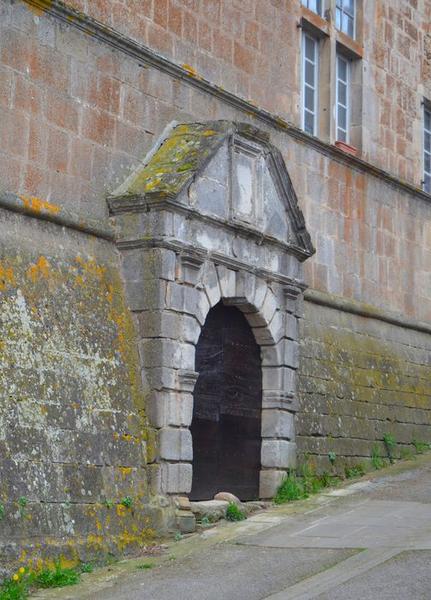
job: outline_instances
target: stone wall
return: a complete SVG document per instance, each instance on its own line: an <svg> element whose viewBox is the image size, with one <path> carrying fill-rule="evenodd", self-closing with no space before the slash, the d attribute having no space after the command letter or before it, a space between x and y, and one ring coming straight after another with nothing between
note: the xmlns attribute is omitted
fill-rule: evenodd
<svg viewBox="0 0 431 600"><path fill-rule="evenodd" d="M0 504L0 572L18 560L24 564L35 565L40 559L60 555L71 562L110 552L116 555L139 548L154 536L155 528L162 525L160 510L156 505L150 506L150 492L145 467L151 448L151 434L147 424L137 367L133 324L126 309L116 256L110 243L93 240L84 234L65 231L56 225L1 210L2 228L0 250ZM131 498L131 508L121 503L125 497Z"/></svg>
<svg viewBox="0 0 431 600"><path fill-rule="evenodd" d="M371 318L306 301L300 336L299 401L300 409L297 419L297 444L303 459L307 454L317 463L320 469L331 471L328 452L336 452L336 469L343 473L344 467L368 463L373 446L377 446L381 457L388 457L382 440L385 434L393 435L397 443L396 456L405 456L406 451L414 452L413 441L430 442L431 410L431 344L430 327L423 326L427 332L383 321L378 318ZM354 308L359 312L364 308L358 303ZM332 298L328 296L325 300L329 305Z"/></svg>

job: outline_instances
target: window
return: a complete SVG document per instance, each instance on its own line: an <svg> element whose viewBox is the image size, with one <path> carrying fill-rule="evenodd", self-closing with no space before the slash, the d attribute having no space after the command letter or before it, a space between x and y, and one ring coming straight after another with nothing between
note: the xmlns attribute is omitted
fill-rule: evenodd
<svg viewBox="0 0 431 600"><path fill-rule="evenodd" d="M349 108L350 100L350 82L350 61L343 56L344 55L337 54L336 61L336 139L348 143L349 139L349 126L350 112Z"/></svg>
<svg viewBox="0 0 431 600"><path fill-rule="evenodd" d="M425 107L424 110L424 167L423 188L426 192L431 193L431 107Z"/></svg>
<svg viewBox="0 0 431 600"><path fill-rule="evenodd" d="M302 4L308 8L310 10L322 16L323 0L302 0Z"/></svg>
<svg viewBox="0 0 431 600"><path fill-rule="evenodd" d="M353 38L355 37L355 0L336 0L336 28L349 36Z"/></svg>
<svg viewBox="0 0 431 600"><path fill-rule="evenodd" d="M318 95L318 40L304 32L303 37L302 60L302 74L303 78L302 93L302 124L304 131L312 135L316 135L317 131L317 117Z"/></svg>

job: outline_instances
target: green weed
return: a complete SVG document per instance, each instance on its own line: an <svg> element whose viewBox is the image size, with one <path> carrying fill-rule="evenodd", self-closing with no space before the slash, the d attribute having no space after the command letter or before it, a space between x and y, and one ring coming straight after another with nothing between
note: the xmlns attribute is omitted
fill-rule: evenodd
<svg viewBox="0 0 431 600"><path fill-rule="evenodd" d="M357 464L350 467L346 467L345 470L345 475L347 479L349 479L363 476L365 474L365 470L364 466L360 463Z"/></svg>
<svg viewBox="0 0 431 600"><path fill-rule="evenodd" d="M174 540L177 541L181 541L183 539L183 535L178 531L175 533Z"/></svg>
<svg viewBox="0 0 431 600"><path fill-rule="evenodd" d="M44 569L35 574L32 582L38 587L45 588L63 587L77 584L80 579L80 575L76 570L68 568L63 568L59 562L55 562L55 569Z"/></svg>
<svg viewBox="0 0 431 600"><path fill-rule="evenodd" d="M5 507L0 501L0 521L4 518L5 514Z"/></svg>
<svg viewBox="0 0 431 600"><path fill-rule="evenodd" d="M150 563L144 563L136 566L137 569L145 570L153 568L154 564Z"/></svg>
<svg viewBox="0 0 431 600"><path fill-rule="evenodd" d="M331 465L334 466L336 459L336 453L334 451L330 451L329 453L328 451L328 458Z"/></svg>
<svg viewBox="0 0 431 600"><path fill-rule="evenodd" d="M372 446L371 457L371 463L373 467L375 470L379 470L383 468L384 466L384 462L380 454L379 448L377 444L376 444Z"/></svg>
<svg viewBox="0 0 431 600"><path fill-rule="evenodd" d="M29 582L27 576L22 576L19 572L12 577L5 580L0 587L0 600L26 600L28 597Z"/></svg>
<svg viewBox="0 0 431 600"><path fill-rule="evenodd" d="M226 519L230 521L241 521L246 519L246 515L245 514L234 502L230 502L226 510Z"/></svg>
<svg viewBox="0 0 431 600"><path fill-rule="evenodd" d="M429 444L425 442L414 439L412 441L413 446L414 446L417 453L418 454L422 454L426 451L430 449L430 444Z"/></svg>
<svg viewBox="0 0 431 600"><path fill-rule="evenodd" d="M18 499L18 503L20 516L22 518L24 518L26 514L26 510L28 502L27 498L23 496Z"/></svg>
<svg viewBox="0 0 431 600"><path fill-rule="evenodd" d="M301 480L298 479L295 473L289 472L280 485L274 498L274 502L277 504L281 504L301 499L306 497L304 487Z"/></svg>
<svg viewBox="0 0 431 600"><path fill-rule="evenodd" d="M133 505L133 499L129 496L127 496L123 498L122 497L121 504L127 508L131 508Z"/></svg>
<svg viewBox="0 0 431 600"><path fill-rule="evenodd" d="M93 572L94 568L92 564L90 563L81 563L79 567L80 572L83 573L89 573Z"/></svg>
<svg viewBox="0 0 431 600"><path fill-rule="evenodd" d="M393 435L389 433L385 434L384 433L383 440L384 444L387 452L390 463L393 464L394 460L394 451L396 447L396 441Z"/></svg>

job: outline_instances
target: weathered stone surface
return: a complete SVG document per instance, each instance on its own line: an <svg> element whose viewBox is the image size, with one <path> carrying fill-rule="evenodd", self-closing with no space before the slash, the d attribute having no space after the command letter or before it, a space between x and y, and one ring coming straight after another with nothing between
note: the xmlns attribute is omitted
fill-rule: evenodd
<svg viewBox="0 0 431 600"><path fill-rule="evenodd" d="M193 533L196 529L196 517L191 511L187 510L176 510L176 520L177 526L180 532L184 534Z"/></svg>
<svg viewBox="0 0 431 600"><path fill-rule="evenodd" d="M234 494L227 492L219 492L214 496L214 500L218 500L225 501L230 503L232 502L239 505L241 502Z"/></svg>
<svg viewBox="0 0 431 600"><path fill-rule="evenodd" d="M262 439L261 456L262 467L285 469L295 467L296 463L296 445L294 442L277 439Z"/></svg>
<svg viewBox="0 0 431 600"><path fill-rule="evenodd" d="M229 502L222 500L209 500L207 501L191 502L191 509L196 518L200 520L205 517L207 517L211 523L224 518Z"/></svg>
<svg viewBox="0 0 431 600"><path fill-rule="evenodd" d="M259 494L261 498L266 499L270 499L274 497L276 493L278 488L286 475L286 471L274 469L266 469L260 472L260 489Z"/></svg>
<svg viewBox="0 0 431 600"><path fill-rule="evenodd" d="M175 496L173 499L176 507L181 510L184 511L191 511L191 504L189 498L186 496Z"/></svg>

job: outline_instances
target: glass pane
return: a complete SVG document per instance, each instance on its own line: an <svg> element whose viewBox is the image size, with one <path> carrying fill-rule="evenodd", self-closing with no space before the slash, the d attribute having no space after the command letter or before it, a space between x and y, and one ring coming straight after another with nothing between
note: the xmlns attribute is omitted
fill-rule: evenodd
<svg viewBox="0 0 431 600"><path fill-rule="evenodd" d="M338 82L338 95L337 99L339 103L344 104L342 105L347 106L347 86L343 83L339 81Z"/></svg>
<svg viewBox="0 0 431 600"><path fill-rule="evenodd" d="M305 108L313 112L314 112L314 91L312 88L305 86L304 95L304 104Z"/></svg>
<svg viewBox="0 0 431 600"><path fill-rule="evenodd" d="M352 17L347 17L347 26L345 30L346 34L353 38L354 36L354 21Z"/></svg>
<svg viewBox="0 0 431 600"><path fill-rule="evenodd" d="M307 61L305 63L305 70L304 77L305 83L309 84L310 86L314 87L315 83L315 69L314 65Z"/></svg>
<svg viewBox="0 0 431 600"><path fill-rule="evenodd" d="M309 0L308 3L308 8L313 11L316 12L316 0Z"/></svg>
<svg viewBox="0 0 431 600"><path fill-rule="evenodd" d="M343 4L342 1L343 0L336 0L336 7L341 9Z"/></svg>
<svg viewBox="0 0 431 600"><path fill-rule="evenodd" d="M429 193L431 193L431 176L427 175L424 178L424 190Z"/></svg>
<svg viewBox="0 0 431 600"><path fill-rule="evenodd" d="M426 153L425 152L424 159L424 169L426 172L431 174L431 155Z"/></svg>
<svg viewBox="0 0 431 600"><path fill-rule="evenodd" d="M424 115L424 123L425 129L430 130L431 128L431 112L430 112L427 110L425 110Z"/></svg>
<svg viewBox="0 0 431 600"><path fill-rule="evenodd" d="M337 141L342 141L346 142L347 141L347 137L346 132L340 129L338 129L337 132Z"/></svg>
<svg viewBox="0 0 431 600"><path fill-rule="evenodd" d="M304 128L305 132L314 135L314 124L315 120L313 114L307 111L305 111L304 116Z"/></svg>
<svg viewBox="0 0 431 600"><path fill-rule="evenodd" d="M349 15L353 17L354 15L354 0L343 0L343 7L344 11L348 13Z"/></svg>
<svg viewBox="0 0 431 600"><path fill-rule="evenodd" d="M339 79L345 82L347 81L347 62L343 59L339 57L338 58L338 65L337 63L338 70L337 74L338 78Z"/></svg>
<svg viewBox="0 0 431 600"><path fill-rule="evenodd" d="M338 7L336 10L336 28L340 30L341 28L341 16L342 14L340 9Z"/></svg>
<svg viewBox="0 0 431 600"><path fill-rule="evenodd" d="M424 148L430 152L431 152L431 137L430 133L425 132L424 135Z"/></svg>
<svg viewBox="0 0 431 600"><path fill-rule="evenodd" d="M312 38L306 37L305 38L305 55L309 60L314 61L315 59L315 42Z"/></svg>
<svg viewBox="0 0 431 600"><path fill-rule="evenodd" d="M343 129L347 129L347 113L346 108L345 108L340 105L338 107L338 126Z"/></svg>
<svg viewBox="0 0 431 600"><path fill-rule="evenodd" d="M316 12L320 15L322 15L322 1L320 0L316 0Z"/></svg>

